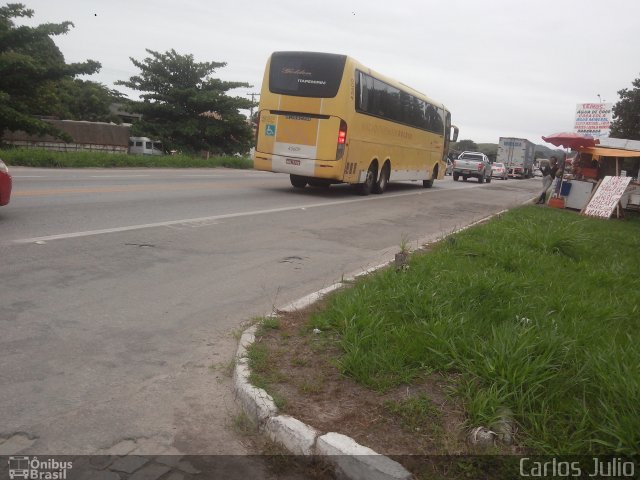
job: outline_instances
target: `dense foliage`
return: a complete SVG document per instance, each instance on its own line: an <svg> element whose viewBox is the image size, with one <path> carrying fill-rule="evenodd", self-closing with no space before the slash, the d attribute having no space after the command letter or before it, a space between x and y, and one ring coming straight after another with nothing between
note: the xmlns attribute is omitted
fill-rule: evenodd
<svg viewBox="0 0 640 480"><path fill-rule="evenodd" d="M472 140L468 139L464 139L459 141L452 144L451 149L461 152L464 151L477 151L478 145Z"/></svg>
<svg viewBox="0 0 640 480"><path fill-rule="evenodd" d="M124 101L126 97L116 90L110 89L100 83L87 80L65 78L58 82L52 92L55 96L50 106L48 114L62 119L91 121L96 122L106 122L121 123L121 119L110 110L110 106L115 103Z"/></svg>
<svg viewBox="0 0 640 480"><path fill-rule="evenodd" d="M207 151L217 154L247 153L252 142L252 131L245 117L238 109L249 109L252 105L251 100L227 95L227 91L240 87L251 87L247 83L223 81L209 76L216 70L225 66L225 62L195 62L193 55L182 55L173 50L162 53L147 49L150 56L141 61L130 58L134 65L140 69L140 74L116 83L141 92L141 101L131 101L128 107L132 112L142 114L143 118L133 126L133 134L146 136L161 140L166 149L190 152Z"/></svg>
<svg viewBox="0 0 640 480"><path fill-rule="evenodd" d="M101 66L98 62L91 60L79 63L66 64L63 56L51 37L68 33L73 24L67 21L59 24L49 23L33 27L16 25L15 19L32 17L34 12L22 4L16 3L0 7L0 132L7 130L13 131L20 130L33 134L49 134L70 140L67 135L56 129L51 125L34 117L34 115L55 115L66 110L73 109L71 105L64 105L65 91L68 98L73 98L78 104L78 92L87 92L87 85L73 80L76 75L97 73ZM99 88L99 84L93 84L94 90Z"/></svg>
<svg viewBox="0 0 640 480"><path fill-rule="evenodd" d="M617 92L621 99L613 106L614 119L612 123L610 136L614 138L622 138L636 140L640 140L640 77L632 81L633 89L625 88Z"/></svg>

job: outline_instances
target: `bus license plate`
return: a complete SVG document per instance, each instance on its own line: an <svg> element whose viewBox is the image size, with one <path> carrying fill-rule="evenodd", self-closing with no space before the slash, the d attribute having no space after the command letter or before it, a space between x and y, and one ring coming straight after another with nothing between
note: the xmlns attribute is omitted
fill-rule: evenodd
<svg viewBox="0 0 640 480"><path fill-rule="evenodd" d="M295 159L291 159L287 158L285 163L289 165L300 166L301 163L300 160Z"/></svg>

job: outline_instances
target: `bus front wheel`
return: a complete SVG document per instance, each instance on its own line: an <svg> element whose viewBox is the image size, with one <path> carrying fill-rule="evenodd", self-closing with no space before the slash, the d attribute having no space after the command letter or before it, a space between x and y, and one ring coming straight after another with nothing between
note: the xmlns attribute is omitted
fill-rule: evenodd
<svg viewBox="0 0 640 480"><path fill-rule="evenodd" d="M298 188L305 188L307 184L308 183L306 178L301 176L291 174L290 177L290 181L293 187Z"/></svg>
<svg viewBox="0 0 640 480"><path fill-rule="evenodd" d="M423 187L426 188L432 188L434 183L434 180L437 178L438 174L438 167L437 164L432 174L432 178L427 180L423 180Z"/></svg>

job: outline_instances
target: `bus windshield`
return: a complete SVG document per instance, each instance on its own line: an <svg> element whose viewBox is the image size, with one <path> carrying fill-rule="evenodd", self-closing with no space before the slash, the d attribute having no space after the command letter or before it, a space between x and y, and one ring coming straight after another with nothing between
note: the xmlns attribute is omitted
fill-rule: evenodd
<svg viewBox="0 0 640 480"><path fill-rule="evenodd" d="M269 76L269 88L272 93L305 97L326 98L332 98L337 95L343 73L346 60L346 56L333 54L301 52L276 52L272 55Z"/></svg>

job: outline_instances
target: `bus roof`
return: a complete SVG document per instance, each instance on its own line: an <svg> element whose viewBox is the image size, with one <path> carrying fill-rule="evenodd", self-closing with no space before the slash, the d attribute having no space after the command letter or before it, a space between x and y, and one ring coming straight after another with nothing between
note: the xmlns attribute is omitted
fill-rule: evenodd
<svg viewBox="0 0 640 480"><path fill-rule="evenodd" d="M434 100L423 93L393 78L380 73L368 67L349 55L343 54L337 54L329 52L294 51L279 51L274 53L309 54L316 54L337 55L346 57L346 65L351 65L352 68L356 68L394 87L418 97L423 100L428 102L435 106L443 108L445 111L449 111L444 104Z"/></svg>

